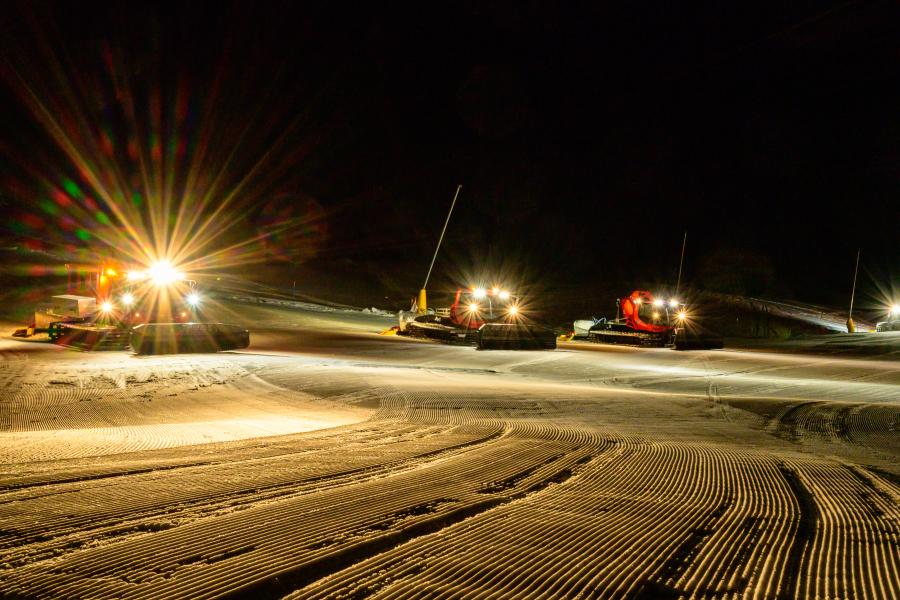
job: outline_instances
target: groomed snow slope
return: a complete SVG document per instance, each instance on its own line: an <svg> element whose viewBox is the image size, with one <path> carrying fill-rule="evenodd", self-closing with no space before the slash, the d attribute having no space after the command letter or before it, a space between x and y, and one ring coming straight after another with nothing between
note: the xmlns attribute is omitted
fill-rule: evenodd
<svg viewBox="0 0 900 600"><path fill-rule="evenodd" d="M568 344L553 352L488 352L375 335L388 321L380 317L234 306L255 325L252 347L245 352L161 357L76 353L44 344L3 340L0 358L0 594L17 598L64 597L188 598L227 597L490 597L887 598L900 596L898 456L900 452L900 371L894 354L871 359L744 351L678 352Z"/></svg>

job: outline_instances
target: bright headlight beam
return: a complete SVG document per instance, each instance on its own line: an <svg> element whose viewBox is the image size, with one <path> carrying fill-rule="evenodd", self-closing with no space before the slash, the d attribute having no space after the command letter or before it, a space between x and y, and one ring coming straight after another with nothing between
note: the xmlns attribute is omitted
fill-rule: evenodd
<svg viewBox="0 0 900 600"><path fill-rule="evenodd" d="M104 312L111 312L113 308L113 307L112 303L108 301L104 301L101 305L101 311Z"/></svg>
<svg viewBox="0 0 900 600"><path fill-rule="evenodd" d="M129 306L133 304L134 300L134 296L130 293L125 293L122 297L122 302L125 306Z"/></svg>
<svg viewBox="0 0 900 600"><path fill-rule="evenodd" d="M518 314L519 310L517 306L513 305L508 308L508 314L512 316L514 316Z"/></svg>
<svg viewBox="0 0 900 600"><path fill-rule="evenodd" d="M483 288L476 288L473 292L473 296L478 299L481 299L486 297L487 293L487 291Z"/></svg>
<svg viewBox="0 0 900 600"><path fill-rule="evenodd" d="M156 285L163 286L172 284L176 281L184 279L184 275L178 271L167 261L158 261L148 269L147 274Z"/></svg>
<svg viewBox="0 0 900 600"><path fill-rule="evenodd" d="M900 316L900 304L895 304L891 306L890 310L890 314L893 316Z"/></svg>
<svg viewBox="0 0 900 600"><path fill-rule="evenodd" d="M679 304L677 300L673 298L669 302L669 307L672 308L676 308L678 305Z"/></svg>
<svg viewBox="0 0 900 600"><path fill-rule="evenodd" d="M658 307L662 307L664 304L664 300L660 299L655 299L653 302L653 306Z"/></svg>
<svg viewBox="0 0 900 600"><path fill-rule="evenodd" d="M468 304L467 308L469 312L477 312L479 309L479 305L473 302Z"/></svg>
<svg viewBox="0 0 900 600"><path fill-rule="evenodd" d="M198 305L200 301L200 296L196 293L192 293L187 296L186 300L190 306L194 307Z"/></svg>
<svg viewBox="0 0 900 600"><path fill-rule="evenodd" d="M504 290L499 292L499 298L502 300L508 300L510 297L510 292Z"/></svg>

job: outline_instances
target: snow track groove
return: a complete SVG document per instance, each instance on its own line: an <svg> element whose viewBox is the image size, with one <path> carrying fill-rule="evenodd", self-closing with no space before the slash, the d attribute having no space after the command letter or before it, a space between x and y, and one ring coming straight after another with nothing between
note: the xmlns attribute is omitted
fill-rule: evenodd
<svg viewBox="0 0 900 600"><path fill-rule="evenodd" d="M889 364L709 353L686 355L638 349L555 353L476 352L468 348L433 347L446 364L434 358L398 368L374 353L340 363L318 357L230 355L136 359L125 367L101 369L83 355L65 355L77 373L52 363L21 367L32 359L0 355L0 455L11 459L0 467L0 598L184 598L413 598L888 598L900 596L900 485L891 468L847 457L897 457L897 376ZM326 429L207 439L197 435L174 441L173 421L199 428L197 415L231 414L248 423L267 411L286 419L324 411L366 410L364 417ZM101 423L127 433L134 441L105 441L80 452L50 451L60 430L93 436ZM425 353L431 345L391 343L389 347ZM830 384L852 379L849 393ZM109 354L96 360L118 365L122 361ZM827 443L828 457L810 449Z"/></svg>

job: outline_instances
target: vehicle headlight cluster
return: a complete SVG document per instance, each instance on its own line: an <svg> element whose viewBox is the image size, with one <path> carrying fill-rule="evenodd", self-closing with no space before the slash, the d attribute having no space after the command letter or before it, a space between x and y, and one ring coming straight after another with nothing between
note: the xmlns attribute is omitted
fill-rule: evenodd
<svg viewBox="0 0 900 600"><path fill-rule="evenodd" d="M177 281L181 281L185 279L185 274L173 267L169 261L162 260L154 263L145 271L130 271L126 273L126 279L133 282L149 280L154 284L158 286L164 286L169 285Z"/></svg>
<svg viewBox="0 0 900 600"><path fill-rule="evenodd" d="M680 304L679 300L672 298L667 301L664 299L658 298L653 300L653 306L658 307L662 307L666 305L670 308L677 308ZM636 299L636 303L641 304L640 299Z"/></svg>
<svg viewBox="0 0 900 600"><path fill-rule="evenodd" d="M492 295L502 300L508 300L512 297L509 291L496 286L490 289L479 287L474 287L470 288L473 297L480 300Z"/></svg>

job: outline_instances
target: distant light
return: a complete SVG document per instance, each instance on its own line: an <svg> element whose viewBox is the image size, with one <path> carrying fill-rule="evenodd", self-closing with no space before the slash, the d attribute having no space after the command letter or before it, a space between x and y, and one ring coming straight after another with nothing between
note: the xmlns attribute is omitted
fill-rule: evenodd
<svg viewBox="0 0 900 600"><path fill-rule="evenodd" d="M892 316L896 316L900 315L900 304L895 304L890 308L890 313Z"/></svg>
<svg viewBox="0 0 900 600"><path fill-rule="evenodd" d="M499 292L499 298L502 300L508 300L510 297L510 292L504 290Z"/></svg>
<svg viewBox="0 0 900 600"><path fill-rule="evenodd" d="M518 314L519 310L519 308L515 305L513 305L508 308L508 314L512 316L514 316Z"/></svg>
<svg viewBox="0 0 900 600"><path fill-rule="evenodd" d="M653 301L653 305L657 307L662 307L664 304L665 303L663 299L656 299Z"/></svg>
<svg viewBox="0 0 900 600"><path fill-rule="evenodd" d="M476 288L473 292L473 296L477 299L482 299L486 297L487 293L487 291L483 288Z"/></svg>
<svg viewBox="0 0 900 600"><path fill-rule="evenodd" d="M473 302L468 304L467 308L469 312L476 312L479 310L479 306L477 303Z"/></svg>
<svg viewBox="0 0 900 600"><path fill-rule="evenodd" d="M659 314L658 312L653 312L652 315L653 320L658 320L660 315Z"/></svg>
<svg viewBox="0 0 900 600"><path fill-rule="evenodd" d="M152 265L148 271L148 276L152 279L155 284L160 286L172 284L176 281L184 279L184 274L178 271L167 261L158 261Z"/></svg>
<svg viewBox="0 0 900 600"><path fill-rule="evenodd" d="M687 316L686 311L682 310L677 313L677 320L682 321L686 320Z"/></svg>
<svg viewBox="0 0 900 600"><path fill-rule="evenodd" d="M135 313L135 317L140 317L140 313Z"/></svg>
<svg viewBox="0 0 900 600"><path fill-rule="evenodd" d="M129 306L133 304L134 300L134 296L130 293L125 293L122 297L122 301L125 306Z"/></svg>
<svg viewBox="0 0 900 600"><path fill-rule="evenodd" d="M200 296L196 293L192 293L187 296L187 301L190 306L194 307L198 305L200 301Z"/></svg>
<svg viewBox="0 0 900 600"><path fill-rule="evenodd" d="M674 308L676 308L678 305L679 304L677 300L673 298L674 299L670 299L669 303L669 307Z"/></svg>
<svg viewBox="0 0 900 600"><path fill-rule="evenodd" d="M101 305L101 310L104 312L108 312L112 311L113 307L112 303L108 301L104 301Z"/></svg>
<svg viewBox="0 0 900 600"><path fill-rule="evenodd" d="M182 317L186 317L187 316L187 312L186 311L182 311L181 315Z"/></svg>
<svg viewBox="0 0 900 600"><path fill-rule="evenodd" d="M491 289L493 295L499 295L500 291L501 291L499 287L493 287L492 290Z"/></svg>

